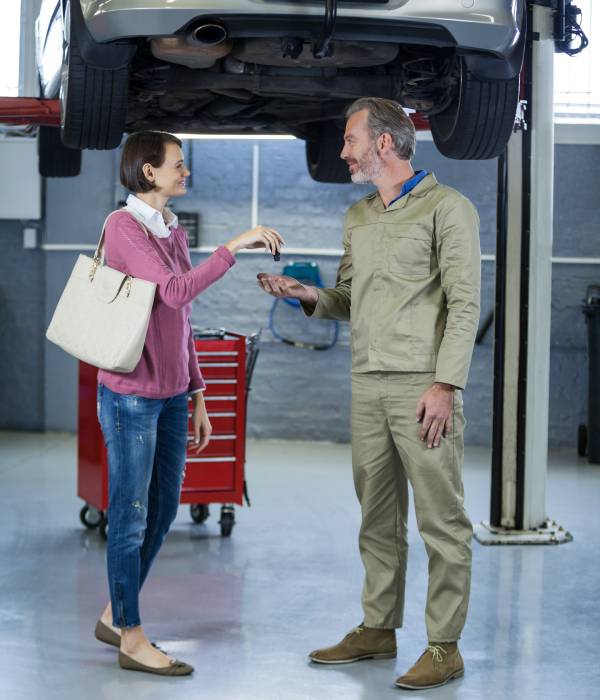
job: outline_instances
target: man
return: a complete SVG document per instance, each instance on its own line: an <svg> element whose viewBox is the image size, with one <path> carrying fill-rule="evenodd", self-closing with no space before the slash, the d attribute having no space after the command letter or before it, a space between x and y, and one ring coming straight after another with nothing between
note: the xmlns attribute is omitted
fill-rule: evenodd
<svg viewBox="0 0 600 700"><path fill-rule="evenodd" d="M466 619L470 587L472 527L463 507L462 467L464 422L461 392L466 383L479 316L480 260L477 213L472 204L459 193L438 183L432 173L414 172L411 163L415 148L414 125L396 102L377 98L362 98L349 107L342 154L355 183L372 182L378 189L349 208L345 221L344 251L334 289L315 289L286 276L259 274L259 285L273 296L298 298L308 316L350 321L352 354L352 447L354 480L363 515L359 541L365 576L362 600L364 621L334 646L311 652L313 662L333 664L396 656L395 629L402 626L407 552L408 481L412 486L418 527L430 561L426 613L428 647L411 669L395 682L401 688L420 689L438 686L463 675L464 667L457 644Z"/></svg>

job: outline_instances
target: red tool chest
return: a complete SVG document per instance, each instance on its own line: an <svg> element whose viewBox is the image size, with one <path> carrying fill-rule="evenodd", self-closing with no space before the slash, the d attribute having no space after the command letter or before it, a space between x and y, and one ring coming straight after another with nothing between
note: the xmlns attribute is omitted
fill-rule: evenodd
<svg viewBox="0 0 600 700"><path fill-rule="evenodd" d="M191 518L198 523L204 522L209 515L209 504L222 504L220 522L222 536L230 536L235 520L234 504L242 505L246 495L245 479L246 406L251 379L259 348L260 334L246 336L222 329L194 332L197 359L206 384L205 402L213 430L209 444L202 453L188 452L180 502L190 504ZM98 527L105 538L107 533L108 483L107 456L96 411L97 368L80 361L79 368L78 458L78 496L86 502L80 513L81 522L90 529ZM193 439L191 428L192 403L190 398L189 410L188 441Z"/></svg>

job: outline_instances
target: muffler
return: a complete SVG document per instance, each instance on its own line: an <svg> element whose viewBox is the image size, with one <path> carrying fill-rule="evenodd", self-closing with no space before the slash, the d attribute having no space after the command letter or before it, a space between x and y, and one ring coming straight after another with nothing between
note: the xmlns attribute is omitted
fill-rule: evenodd
<svg viewBox="0 0 600 700"><path fill-rule="evenodd" d="M169 62L184 65L190 68L209 68L219 59L229 54L233 47L233 43L229 38L225 27L217 23L202 22L191 26L185 35L180 36L155 38L151 40L151 52L158 59Z"/></svg>

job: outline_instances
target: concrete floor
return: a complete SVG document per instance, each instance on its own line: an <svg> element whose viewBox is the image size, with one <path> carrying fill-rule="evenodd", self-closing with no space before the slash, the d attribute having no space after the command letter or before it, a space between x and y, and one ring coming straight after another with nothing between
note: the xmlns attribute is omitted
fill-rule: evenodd
<svg viewBox="0 0 600 700"><path fill-rule="evenodd" d="M350 450L346 445L294 443L250 443L247 468L254 507L238 509L238 522L230 540L219 537L216 508L205 526L192 524L187 507L183 507L142 594L142 614L148 633L170 652L194 664L197 672L189 678L168 679L121 671L116 664L116 650L97 643L92 634L95 621L106 600L104 545L97 532L84 531L77 516L81 505L75 495L75 438L61 434L0 433L0 698L8 700L60 699L195 700L376 700L403 696L488 700L539 700L600 697L599 535L600 470L568 453L552 454L548 485L548 514L573 533L574 542L558 546L484 547L474 542L473 592L470 613L461 646L466 665L466 677L440 689L419 693L396 690L392 681L417 659L424 646L424 604L427 561L412 518L405 628L398 633L398 660L362 662L337 668L309 665L305 653L316 647L333 643L362 619L359 603L362 571L356 544L359 516L350 476ZM467 507L474 523L489 517L489 451L469 448L465 468Z"/></svg>

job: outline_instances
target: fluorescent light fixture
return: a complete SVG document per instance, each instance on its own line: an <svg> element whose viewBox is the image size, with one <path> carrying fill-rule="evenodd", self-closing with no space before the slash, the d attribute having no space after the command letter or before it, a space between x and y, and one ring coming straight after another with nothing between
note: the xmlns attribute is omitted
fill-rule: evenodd
<svg viewBox="0 0 600 700"><path fill-rule="evenodd" d="M274 135L259 134L255 135L241 134L205 134L183 133L178 133L174 135L181 140L296 140L296 137L290 135L272 134Z"/></svg>

